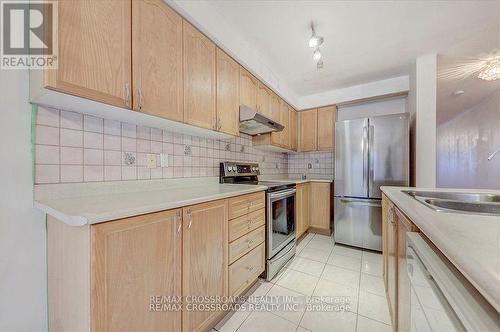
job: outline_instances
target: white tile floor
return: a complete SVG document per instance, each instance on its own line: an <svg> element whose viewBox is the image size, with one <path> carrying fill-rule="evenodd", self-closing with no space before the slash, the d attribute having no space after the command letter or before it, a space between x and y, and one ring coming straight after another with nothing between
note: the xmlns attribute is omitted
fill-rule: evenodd
<svg viewBox="0 0 500 332"><path fill-rule="evenodd" d="M334 244L332 237L309 234L298 244L296 257L270 282L260 280L250 296L266 296L267 301L262 298L249 298L252 304L257 301L275 303L277 297L293 297L297 302L297 306L292 310L284 310L283 307L264 310L241 310L230 314L214 328L219 332L232 331L312 331L391 331L389 311L385 295L382 273L382 255L377 253ZM320 301L326 304L334 304L327 310L306 310L306 296L322 297ZM335 298L349 299L350 308L340 311L333 311Z"/></svg>

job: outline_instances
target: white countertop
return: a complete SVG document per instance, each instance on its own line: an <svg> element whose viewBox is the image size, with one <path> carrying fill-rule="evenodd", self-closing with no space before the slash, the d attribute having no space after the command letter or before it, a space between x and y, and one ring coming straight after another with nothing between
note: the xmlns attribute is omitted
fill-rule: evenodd
<svg viewBox="0 0 500 332"><path fill-rule="evenodd" d="M153 180L141 181L125 181L94 183L39 185L35 186L35 206L55 218L70 225L79 226L98 223L112 220L170 209L266 190L268 187L256 185L219 184L217 178L191 178L189 179Z"/></svg>
<svg viewBox="0 0 500 332"><path fill-rule="evenodd" d="M381 189L394 204L412 220L415 224L478 290L495 309L500 312L500 217L494 216L478 215L442 212L438 212L426 206L401 190L407 190L438 191L488 193L500 194L499 190L466 190L430 189L395 187L382 187Z"/></svg>

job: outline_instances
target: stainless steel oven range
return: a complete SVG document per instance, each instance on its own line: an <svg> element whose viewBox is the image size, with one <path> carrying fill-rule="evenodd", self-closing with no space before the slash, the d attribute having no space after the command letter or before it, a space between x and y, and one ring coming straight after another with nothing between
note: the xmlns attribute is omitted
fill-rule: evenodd
<svg viewBox="0 0 500 332"><path fill-rule="evenodd" d="M263 185L268 187L266 193L266 279L270 281L295 254L296 249L295 234L295 221L296 187L295 183L264 181L259 181L258 176L260 174L259 165L254 163L224 162L220 164L220 183L224 183L256 185Z"/></svg>

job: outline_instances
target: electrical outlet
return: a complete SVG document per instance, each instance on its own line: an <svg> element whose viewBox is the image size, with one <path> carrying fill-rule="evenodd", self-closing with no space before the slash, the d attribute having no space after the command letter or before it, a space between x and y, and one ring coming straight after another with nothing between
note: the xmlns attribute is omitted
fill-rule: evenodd
<svg viewBox="0 0 500 332"><path fill-rule="evenodd" d="M160 167L168 167L168 154L162 153L160 155Z"/></svg>
<svg viewBox="0 0 500 332"><path fill-rule="evenodd" d="M147 154L147 168L156 168L157 166L157 158L156 154Z"/></svg>

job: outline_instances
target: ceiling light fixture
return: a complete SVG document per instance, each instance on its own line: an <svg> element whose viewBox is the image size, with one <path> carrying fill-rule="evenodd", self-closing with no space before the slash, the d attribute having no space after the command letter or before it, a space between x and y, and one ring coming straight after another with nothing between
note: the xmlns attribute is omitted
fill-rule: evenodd
<svg viewBox="0 0 500 332"><path fill-rule="evenodd" d="M311 26L312 34L309 40L309 47L312 48L316 48L320 46L323 43L324 39L323 37L319 36L316 35L314 27L313 22L311 22Z"/></svg>
<svg viewBox="0 0 500 332"><path fill-rule="evenodd" d="M317 69L319 69L323 68L323 64L322 55L319 46L323 44L324 40L325 39L321 36L317 36L315 31L314 24L312 21L310 26L312 34L309 40L309 47L314 48L313 56L313 60L317 62Z"/></svg>
<svg viewBox="0 0 500 332"><path fill-rule="evenodd" d="M320 51L318 47L314 52L313 54L313 58L315 61L319 61L320 60L322 56Z"/></svg>
<svg viewBox="0 0 500 332"><path fill-rule="evenodd" d="M492 81L498 79L500 79L500 56L497 57L492 59L486 62L485 66L483 67L479 73L478 78L488 81Z"/></svg>

